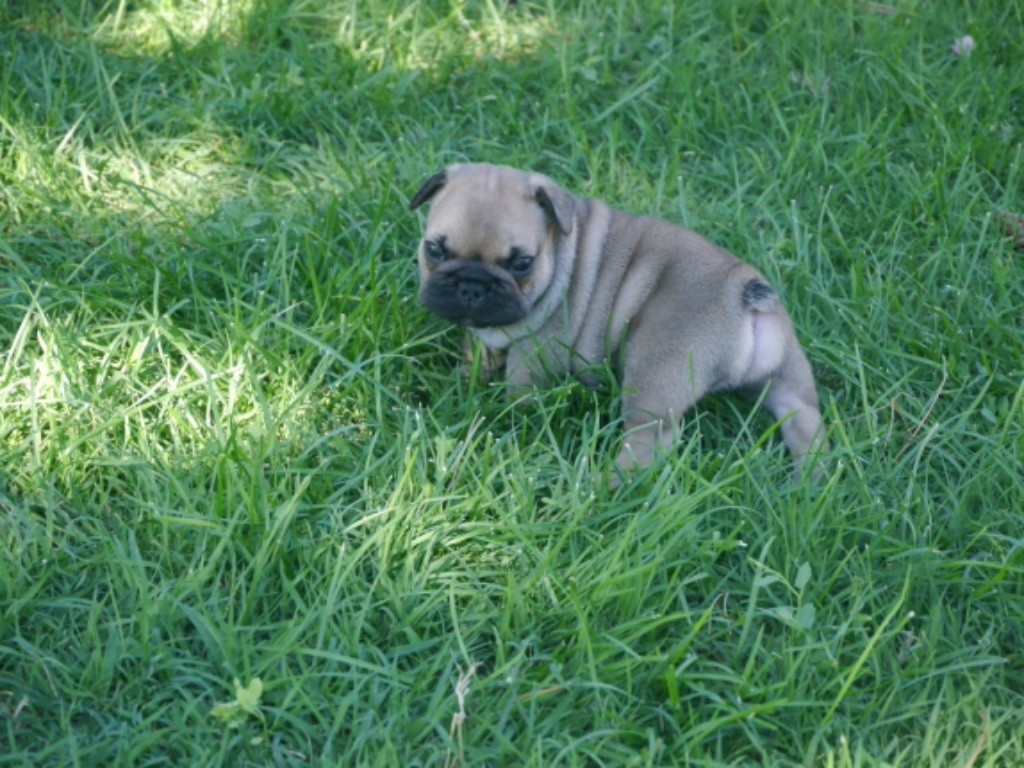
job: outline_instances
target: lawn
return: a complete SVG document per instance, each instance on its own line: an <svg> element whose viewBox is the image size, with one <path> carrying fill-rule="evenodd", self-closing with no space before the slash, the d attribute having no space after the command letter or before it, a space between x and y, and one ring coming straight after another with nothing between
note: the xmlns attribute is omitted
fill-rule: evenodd
<svg viewBox="0 0 1024 768"><path fill-rule="evenodd" d="M920 766L1024 766L1024 125L1024 7L1019 0L861 2L857 0L507 0L0 0L0 766ZM678 449L616 490L608 485L621 431L613 371L598 391L565 380L527 404L507 404L501 387L460 375L460 335L418 305L414 253L423 215L407 208L421 182L448 162L496 161L542 171L573 192L694 228L763 270L784 297L816 374L832 450L821 480L794 484L776 423L741 398L710 397L688 416Z"/></svg>

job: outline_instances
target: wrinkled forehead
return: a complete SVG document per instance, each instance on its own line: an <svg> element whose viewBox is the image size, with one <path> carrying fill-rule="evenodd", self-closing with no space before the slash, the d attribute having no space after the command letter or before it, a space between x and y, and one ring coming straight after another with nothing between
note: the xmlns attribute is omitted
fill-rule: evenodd
<svg viewBox="0 0 1024 768"><path fill-rule="evenodd" d="M425 234L428 239L444 237L448 247L457 254L465 256L478 255L504 255L513 246L533 250L539 249L547 229L543 211L534 199L528 184L516 176L494 173L469 173L455 175L436 197L431 206Z"/></svg>

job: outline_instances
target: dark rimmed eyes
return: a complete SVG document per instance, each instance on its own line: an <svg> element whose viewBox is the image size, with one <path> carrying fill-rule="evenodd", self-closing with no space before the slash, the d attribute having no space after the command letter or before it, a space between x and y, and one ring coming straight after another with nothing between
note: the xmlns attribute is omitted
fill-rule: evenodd
<svg viewBox="0 0 1024 768"><path fill-rule="evenodd" d="M534 262L534 257L526 254L522 254L518 249L513 249L507 262L507 269L515 278L523 278L530 274L533 268Z"/></svg>
<svg viewBox="0 0 1024 768"><path fill-rule="evenodd" d="M449 257L448 250L442 242L429 240L424 242L424 252L428 260L434 263L438 263L444 261Z"/></svg>
<svg viewBox="0 0 1024 768"><path fill-rule="evenodd" d="M513 248L504 265L507 270L513 277L521 279L529 275L532 271L535 261L534 257L523 253L517 248ZM451 258L451 254L443 239L437 240L425 240L423 246L425 256L432 264L438 264Z"/></svg>

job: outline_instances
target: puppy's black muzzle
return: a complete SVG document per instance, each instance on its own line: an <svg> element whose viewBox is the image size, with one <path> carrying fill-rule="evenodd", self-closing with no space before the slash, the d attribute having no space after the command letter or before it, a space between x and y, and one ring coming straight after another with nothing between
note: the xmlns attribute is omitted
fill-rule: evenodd
<svg viewBox="0 0 1024 768"><path fill-rule="evenodd" d="M528 308L518 288L512 279L504 272L475 261L455 261L439 265L420 291L420 299L430 311L442 318L460 325L478 328L505 326L523 319L528 314Z"/></svg>

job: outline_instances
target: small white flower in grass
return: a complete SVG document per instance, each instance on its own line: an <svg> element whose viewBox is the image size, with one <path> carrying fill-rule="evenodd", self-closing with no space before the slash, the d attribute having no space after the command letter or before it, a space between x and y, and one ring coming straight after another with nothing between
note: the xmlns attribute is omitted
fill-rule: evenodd
<svg viewBox="0 0 1024 768"><path fill-rule="evenodd" d="M467 718L465 707L465 701L471 681L479 664L474 661L465 672L460 665L456 664L458 672L458 678L454 686L454 690L459 710L453 716L450 727L449 737L452 742L457 742L456 752L453 754L451 745L446 755L445 764L446 768L451 768L456 765L464 765L464 749L462 733L462 726Z"/></svg>
<svg viewBox="0 0 1024 768"><path fill-rule="evenodd" d="M459 709L458 713L454 717L460 726L466 720L465 701L469 689L470 683L479 664L475 662L469 666L468 670L464 671L460 665L456 665L459 675L454 687L456 697Z"/></svg>
<svg viewBox="0 0 1024 768"><path fill-rule="evenodd" d="M954 56L961 57L966 57L970 56L977 46L974 38L970 35L966 35L955 40L951 47L951 51Z"/></svg>

